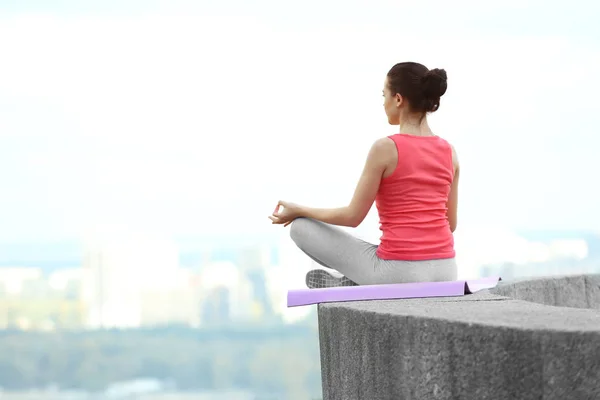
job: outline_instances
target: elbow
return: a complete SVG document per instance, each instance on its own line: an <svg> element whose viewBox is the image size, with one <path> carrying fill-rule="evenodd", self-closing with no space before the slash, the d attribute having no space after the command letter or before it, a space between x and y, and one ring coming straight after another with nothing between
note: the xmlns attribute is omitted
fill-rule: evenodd
<svg viewBox="0 0 600 400"><path fill-rule="evenodd" d="M358 213L354 212L350 209L349 208L347 214L346 223L343 225L350 227L355 228L359 226L362 222L364 220L365 216L361 215Z"/></svg>
<svg viewBox="0 0 600 400"><path fill-rule="evenodd" d="M455 222L451 222L450 225L450 229L452 233L454 233L457 227L457 223Z"/></svg>
<svg viewBox="0 0 600 400"><path fill-rule="evenodd" d="M447 219L449 226L451 232L454 233L457 227L457 217L456 212L448 212L446 216L447 216Z"/></svg>
<svg viewBox="0 0 600 400"><path fill-rule="evenodd" d="M343 226L354 228L358 227L362 221L362 220L359 219L355 217L350 216L344 221Z"/></svg>
<svg viewBox="0 0 600 400"><path fill-rule="evenodd" d="M362 221L352 220L348 223L348 225L346 226L350 227L355 228L359 226Z"/></svg>

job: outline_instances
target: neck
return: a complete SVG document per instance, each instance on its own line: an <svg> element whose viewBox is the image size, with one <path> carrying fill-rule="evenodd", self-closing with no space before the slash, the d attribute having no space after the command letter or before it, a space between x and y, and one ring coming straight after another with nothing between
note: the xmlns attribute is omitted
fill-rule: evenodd
<svg viewBox="0 0 600 400"><path fill-rule="evenodd" d="M433 134L428 124L426 115L419 122L419 118L408 119L400 121L399 125L400 131L399 133L409 134L417 136L432 136Z"/></svg>

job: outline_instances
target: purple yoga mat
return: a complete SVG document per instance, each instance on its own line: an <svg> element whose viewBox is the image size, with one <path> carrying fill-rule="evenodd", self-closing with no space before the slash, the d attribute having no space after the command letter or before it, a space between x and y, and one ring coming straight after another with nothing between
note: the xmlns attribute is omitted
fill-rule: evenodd
<svg viewBox="0 0 600 400"><path fill-rule="evenodd" d="M500 279L499 276L479 279L441 282L407 283L403 284L371 285L326 288L320 289L301 289L288 291L287 306L292 307L322 303L333 302L390 299L422 298L427 297L443 297L460 296L495 287Z"/></svg>

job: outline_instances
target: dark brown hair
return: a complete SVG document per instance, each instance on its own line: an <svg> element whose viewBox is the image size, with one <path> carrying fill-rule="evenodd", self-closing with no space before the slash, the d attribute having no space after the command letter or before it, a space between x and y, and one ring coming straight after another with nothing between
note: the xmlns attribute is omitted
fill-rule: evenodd
<svg viewBox="0 0 600 400"><path fill-rule="evenodd" d="M447 75L445 69L434 69L430 70L422 64L411 62L405 62L394 65L387 74L388 82L388 86L393 95L398 94L404 97L408 101L411 111L418 113L434 112L439 108L441 96L447 91Z"/></svg>

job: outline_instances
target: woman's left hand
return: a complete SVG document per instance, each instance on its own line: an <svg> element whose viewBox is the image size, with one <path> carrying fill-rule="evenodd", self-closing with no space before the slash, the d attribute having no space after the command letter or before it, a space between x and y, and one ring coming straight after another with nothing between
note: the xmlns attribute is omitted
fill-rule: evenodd
<svg viewBox="0 0 600 400"><path fill-rule="evenodd" d="M279 201L272 215L268 217L272 222L272 224L284 224L284 227L288 226L292 221L300 216L300 207L296 204L288 202L283 201ZM284 210L280 210L282 206Z"/></svg>

